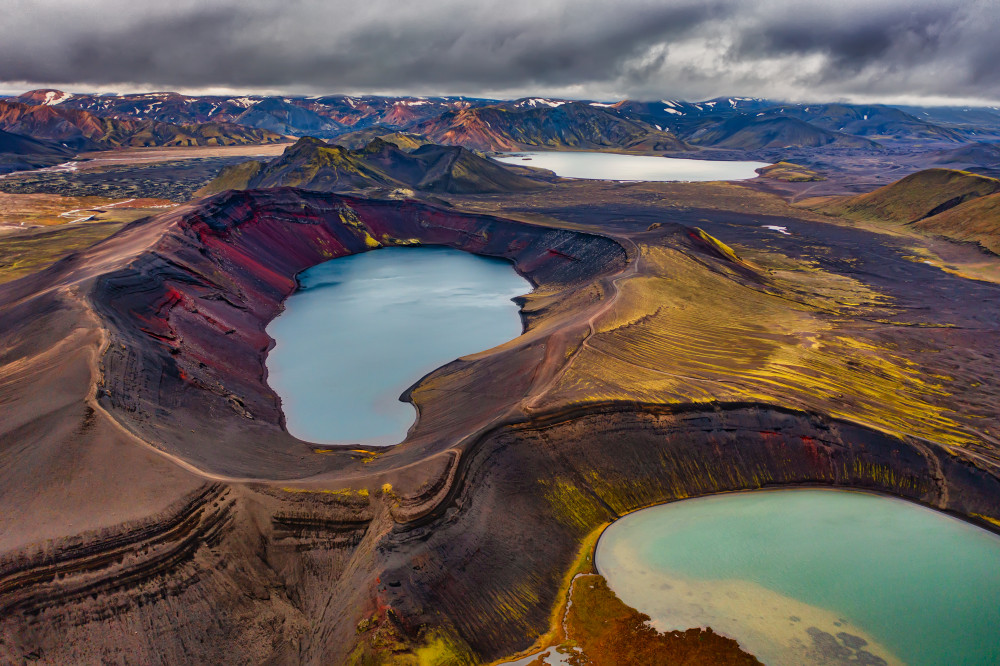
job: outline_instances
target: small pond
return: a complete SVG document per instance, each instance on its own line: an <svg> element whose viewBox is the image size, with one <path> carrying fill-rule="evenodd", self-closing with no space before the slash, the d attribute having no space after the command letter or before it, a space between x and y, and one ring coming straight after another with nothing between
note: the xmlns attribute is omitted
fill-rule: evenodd
<svg viewBox="0 0 1000 666"><path fill-rule="evenodd" d="M612 524L599 539L595 565L624 603L650 615L657 629L669 630L708 626L734 639L766 664L898 664L923 665L1000 663L1000 536L944 514L904 501L860 492L797 489L729 494L682 501L637 511Z"/></svg>

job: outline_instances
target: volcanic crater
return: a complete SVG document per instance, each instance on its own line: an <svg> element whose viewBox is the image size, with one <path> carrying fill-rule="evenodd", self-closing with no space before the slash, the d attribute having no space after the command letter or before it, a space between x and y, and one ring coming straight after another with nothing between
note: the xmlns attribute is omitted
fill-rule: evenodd
<svg viewBox="0 0 1000 666"><path fill-rule="evenodd" d="M534 224L409 201L383 201L284 188L223 193L131 224L115 235L31 277L0 286L1 399L4 405L5 475L12 505L21 509L0 536L3 643L0 656L36 653L53 662L97 659L330 662L379 650L400 653L428 646L471 663L494 660L529 647L546 628L582 542L600 526L636 508L697 495L783 484L839 485L888 492L989 524L1000 516L1000 482L992 452L962 445L972 428L942 402L921 413L934 391L905 381L889 365L819 365L812 355L795 360L800 386L764 381L655 399L644 361L653 352L668 360L662 317L688 337L701 329L646 291L668 280L699 285L707 299L751 299L764 317L780 306L830 326L846 313L795 298L789 286L697 227L665 222L625 234ZM441 245L509 260L536 288L521 300L524 334L500 347L454 361L424 377L403 395L418 408L418 420L402 443L390 448L315 446L285 432L279 399L266 383L267 326L296 287L296 273L328 259L395 245ZM820 388L822 374L863 377L872 397L849 419ZM741 365L760 367L790 341L755 324L753 345L723 349L739 376ZM678 357L659 372L682 385L705 387L712 370ZM170 625L177 636L166 650L153 633L135 629ZM11 480L33 476L53 479L51 487L30 491ZM935 414L941 416L931 438L920 429ZM877 404L894 386L906 399Z"/></svg>

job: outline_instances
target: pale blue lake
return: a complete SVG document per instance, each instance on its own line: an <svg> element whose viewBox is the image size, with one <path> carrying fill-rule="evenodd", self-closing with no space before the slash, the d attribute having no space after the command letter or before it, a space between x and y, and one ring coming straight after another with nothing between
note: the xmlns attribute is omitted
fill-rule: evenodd
<svg viewBox="0 0 1000 666"><path fill-rule="evenodd" d="M593 152L551 151L521 152L493 158L501 162L548 169L565 178L592 179L624 181L692 181L746 180L757 176L755 169L768 166L768 163L751 161L717 161L629 155Z"/></svg>
<svg viewBox="0 0 1000 666"><path fill-rule="evenodd" d="M731 494L688 500L640 510L612 524L601 537L596 552L596 565L623 602L649 615L660 631L708 626L735 639L766 664L906 663L914 666L1000 664L1000 536L944 514L905 501L859 492L798 489Z"/></svg>
<svg viewBox="0 0 1000 666"><path fill-rule="evenodd" d="M460 357L489 349L519 336L523 330L518 307L511 298L531 292L531 284L516 273L511 263L443 247L384 248L328 261L298 275L300 288L285 301L285 311L267 326L267 332L277 343L267 356L268 383L281 399L288 432L300 439L317 443L356 443L387 446L402 441L416 417L413 405L399 401L400 394L432 370Z"/></svg>

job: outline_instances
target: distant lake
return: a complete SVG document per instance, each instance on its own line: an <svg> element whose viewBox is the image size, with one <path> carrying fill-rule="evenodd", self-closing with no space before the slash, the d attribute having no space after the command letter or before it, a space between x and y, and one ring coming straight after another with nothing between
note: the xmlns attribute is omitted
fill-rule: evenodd
<svg viewBox="0 0 1000 666"><path fill-rule="evenodd" d="M402 441L415 418L415 408L398 400L401 393L429 372L459 357L488 349L519 336L523 332L518 307L511 299L531 291L531 284L517 274L509 262L442 247L387 248L331 260L308 269L298 276L300 288L285 301L285 311L266 328L276 344L267 356L268 383L280 397L288 431L300 439L317 443L360 443L388 446Z"/></svg>
<svg viewBox="0 0 1000 666"><path fill-rule="evenodd" d="M757 176L755 169L770 165L768 163L747 161L716 161L628 155L593 152L547 151L543 152L520 152L494 158L501 162L548 169L563 177L570 178L633 181L705 181L750 179Z"/></svg>
<svg viewBox="0 0 1000 666"><path fill-rule="evenodd" d="M769 666L817 664L995 664L1000 663L1000 537L942 513L900 500L859 492L799 489L729 494L682 501L640 510L612 524L601 537L596 552L596 565L614 591L627 604L651 616L653 625L662 631L707 626L734 639Z"/></svg>

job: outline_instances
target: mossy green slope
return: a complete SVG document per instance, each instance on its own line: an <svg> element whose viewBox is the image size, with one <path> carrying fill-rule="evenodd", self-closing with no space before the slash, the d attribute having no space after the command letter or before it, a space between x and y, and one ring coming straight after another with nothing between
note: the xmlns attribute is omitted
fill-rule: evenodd
<svg viewBox="0 0 1000 666"><path fill-rule="evenodd" d="M1000 255L1000 180L965 171L935 168L918 172L867 194L821 201L805 205L820 212L845 218L910 226L922 232L938 235L957 241L977 243L986 250Z"/></svg>
<svg viewBox="0 0 1000 666"><path fill-rule="evenodd" d="M198 198L229 190L240 190L247 189L251 180L259 174L266 163L254 160L224 167L214 179L194 193L193 198Z"/></svg>
<svg viewBox="0 0 1000 666"><path fill-rule="evenodd" d="M401 131L390 132L383 126L375 126L339 135L336 139L336 144L353 149L359 149L364 147L374 140L379 139L395 145L402 150L409 152L423 145L434 143L422 135Z"/></svg>
<svg viewBox="0 0 1000 666"><path fill-rule="evenodd" d="M875 220L905 224L933 216L967 201L1000 191L1000 180L978 175L970 172L936 168L917 172L891 184L866 194L821 203L813 208L822 212L847 218Z"/></svg>
<svg viewBox="0 0 1000 666"><path fill-rule="evenodd" d="M970 200L936 215L915 222L914 226L922 231L941 235L958 241L978 243L983 248L1000 256L1000 192Z"/></svg>
<svg viewBox="0 0 1000 666"><path fill-rule="evenodd" d="M529 191L540 188L541 182L520 174L501 164L475 154L461 147L424 145L409 153L401 150L394 144L376 138L360 150L353 150L337 145L332 146L316 138L304 137L290 147L279 157L267 163L249 162L222 170L217 178L199 192L202 196L230 189L262 188L288 186L319 191L340 192L359 191L374 188L400 188L442 193L480 193Z"/></svg>

